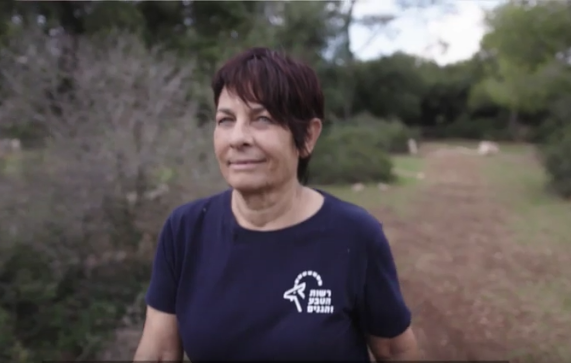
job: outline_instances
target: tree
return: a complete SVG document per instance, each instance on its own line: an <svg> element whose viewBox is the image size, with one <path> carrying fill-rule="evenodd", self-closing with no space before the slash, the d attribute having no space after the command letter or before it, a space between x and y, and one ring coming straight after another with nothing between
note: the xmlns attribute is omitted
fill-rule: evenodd
<svg viewBox="0 0 571 363"><path fill-rule="evenodd" d="M553 76L562 76L566 72L553 72L556 67L560 70L568 67L568 55L571 48L571 9L568 3L561 1L526 2L512 1L495 9L489 13L486 19L489 31L482 40L481 56L492 58L495 64L494 68L489 70L489 77L472 90L472 105L477 104L487 98L510 110L509 126L513 136L517 137L520 113L530 113L545 109L554 94L556 84L562 85ZM545 72L549 68L551 72Z"/></svg>
<svg viewBox="0 0 571 363"><path fill-rule="evenodd" d="M356 82L354 106L352 110L353 114L367 111L376 116L385 119L396 117L408 124L417 124L421 115L421 104L425 91L426 84L423 79L418 66L419 59L402 53L398 53L373 61L356 63Z"/></svg>

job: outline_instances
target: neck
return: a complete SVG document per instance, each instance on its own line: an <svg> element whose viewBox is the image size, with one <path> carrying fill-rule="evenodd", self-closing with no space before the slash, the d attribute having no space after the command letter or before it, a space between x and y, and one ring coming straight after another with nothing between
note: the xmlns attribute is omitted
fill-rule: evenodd
<svg viewBox="0 0 571 363"><path fill-rule="evenodd" d="M294 223L296 205L300 205L299 201L304 191L304 187L296 180L294 182L288 183L279 188L266 191L260 194L245 194L233 189L232 196L232 209L237 220L240 225L246 228L258 230L272 230L286 227Z"/></svg>

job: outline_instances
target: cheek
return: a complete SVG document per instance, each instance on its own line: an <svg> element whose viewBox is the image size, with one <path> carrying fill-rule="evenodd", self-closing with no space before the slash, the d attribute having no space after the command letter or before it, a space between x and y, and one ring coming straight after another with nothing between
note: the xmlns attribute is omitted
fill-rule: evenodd
<svg viewBox="0 0 571 363"><path fill-rule="evenodd" d="M216 128L213 134L213 145L215 153L218 157L227 147L227 143L225 140L223 133L222 133L217 129Z"/></svg>
<svg viewBox="0 0 571 363"><path fill-rule="evenodd" d="M274 147L272 147L272 155L275 162L272 166L273 171L278 172L281 174L290 174L297 170L297 161L299 156L297 150L293 144L293 142L283 142L281 143L276 143Z"/></svg>

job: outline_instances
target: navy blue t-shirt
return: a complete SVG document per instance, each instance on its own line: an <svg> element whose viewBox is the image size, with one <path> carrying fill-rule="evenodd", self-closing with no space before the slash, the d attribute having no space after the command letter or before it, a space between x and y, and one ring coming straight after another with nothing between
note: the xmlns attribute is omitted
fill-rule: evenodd
<svg viewBox="0 0 571 363"><path fill-rule="evenodd" d="M365 210L323 192L325 199L323 206L315 215L296 225L276 231L253 231L238 226L231 210L231 189L219 194L192 202L177 208L168 218L161 233L153 267L152 277L146 299L149 306L166 313L176 314L184 350L192 362L223 360L325 360L368 361L366 335L391 338L403 333L410 325L411 315L402 297L390 248L380 223Z"/></svg>

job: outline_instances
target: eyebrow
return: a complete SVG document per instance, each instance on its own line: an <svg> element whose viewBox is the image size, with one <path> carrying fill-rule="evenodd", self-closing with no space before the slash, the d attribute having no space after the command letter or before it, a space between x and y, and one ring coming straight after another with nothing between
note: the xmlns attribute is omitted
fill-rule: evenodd
<svg viewBox="0 0 571 363"><path fill-rule="evenodd" d="M251 108L250 113L253 114L257 114L268 111L262 106L258 106L258 107ZM234 115L234 113L231 109L225 108L220 108L216 111L229 115Z"/></svg>

